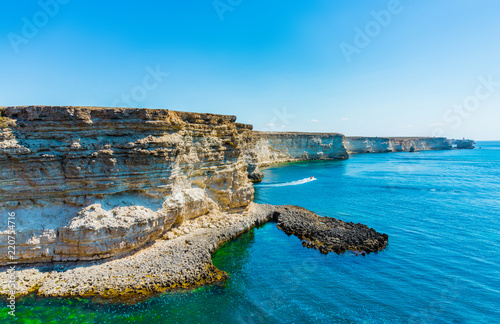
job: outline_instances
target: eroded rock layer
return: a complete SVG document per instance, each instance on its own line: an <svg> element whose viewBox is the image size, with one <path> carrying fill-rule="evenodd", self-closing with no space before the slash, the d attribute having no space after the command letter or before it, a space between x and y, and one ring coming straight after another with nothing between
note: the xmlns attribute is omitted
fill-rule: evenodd
<svg viewBox="0 0 500 324"><path fill-rule="evenodd" d="M247 206L253 200L253 189L247 177L247 172L239 144L240 132L251 130L251 126L235 123L236 117L217 115L180 112L158 109L140 109L29 106L0 108L0 209L3 214L16 213L16 262L27 262L84 260L105 258L136 248L162 235L173 225L209 212L214 209L231 210ZM0 264L8 263L8 228L0 233Z"/></svg>
<svg viewBox="0 0 500 324"><path fill-rule="evenodd" d="M253 132L245 132L241 142L244 157L247 164L250 178L254 181L261 181L262 175L259 171L259 166L267 165L273 163L297 161L337 159L348 159L348 154L343 142L344 135L335 133L310 133L288 132Z"/></svg>
<svg viewBox="0 0 500 324"><path fill-rule="evenodd" d="M336 159L347 159L348 155L343 143L344 135L335 133L310 133L288 132L258 132L254 131L247 137L243 139L244 148L243 152L249 156L258 163L268 163L285 162L297 160Z"/></svg>

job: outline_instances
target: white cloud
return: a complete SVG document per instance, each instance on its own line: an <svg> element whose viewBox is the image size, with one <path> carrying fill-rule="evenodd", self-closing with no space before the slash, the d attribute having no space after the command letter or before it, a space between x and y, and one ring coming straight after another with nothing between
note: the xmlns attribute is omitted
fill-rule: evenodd
<svg viewBox="0 0 500 324"><path fill-rule="evenodd" d="M343 121L348 120L350 119L347 117L342 117L341 120L345 120Z"/></svg>
<svg viewBox="0 0 500 324"><path fill-rule="evenodd" d="M312 119L312 120L309 121L315 123L319 122L320 121L316 119Z"/></svg>

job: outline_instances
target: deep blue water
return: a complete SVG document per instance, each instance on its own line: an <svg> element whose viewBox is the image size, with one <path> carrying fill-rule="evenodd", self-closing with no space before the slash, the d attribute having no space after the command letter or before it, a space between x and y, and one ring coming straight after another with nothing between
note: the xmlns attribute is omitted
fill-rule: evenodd
<svg viewBox="0 0 500 324"><path fill-rule="evenodd" d="M216 266L230 273L231 277L224 286L212 286L194 290L168 293L134 305L97 304L86 300L44 299L29 297L18 300L17 314L21 320L33 319L32 323L117 323L138 322L161 323L480 323L499 323L500 317L500 142L477 143L483 149L356 155L345 161L291 163L266 169L264 181L256 186L256 201L262 203L301 205L322 215L365 224L389 235L389 244L384 251L362 257L351 253L322 255L318 251L302 247L298 238L284 234L272 222L253 230L222 247L213 257ZM318 180L296 185L287 185L313 175ZM2 311L0 320L7 318Z"/></svg>

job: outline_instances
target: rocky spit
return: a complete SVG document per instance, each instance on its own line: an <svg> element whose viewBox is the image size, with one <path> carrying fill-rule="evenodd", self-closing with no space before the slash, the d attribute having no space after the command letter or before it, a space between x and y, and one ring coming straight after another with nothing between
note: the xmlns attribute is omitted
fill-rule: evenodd
<svg viewBox="0 0 500 324"><path fill-rule="evenodd" d="M293 234L299 237L305 246L319 249L323 253L333 252L340 253L351 250L365 253L379 251L387 245L388 235L378 233L364 225L345 222L331 218L321 217L303 208L295 206L276 206L251 203L247 209L236 213L213 212L188 221L168 232L149 246L128 254L98 261L68 262L33 264L17 267L16 273L18 285L16 291L17 297L33 293L37 295L51 297L90 297L119 301L133 301L172 289L195 287L225 281L229 275L212 265L211 256L221 245L254 227L269 221L273 221L288 234ZM8 267L0 268L1 295L8 295Z"/></svg>
<svg viewBox="0 0 500 324"><path fill-rule="evenodd" d="M378 251L384 249L388 241L388 235L379 233L365 225L358 223L349 223L333 218L321 217L306 209L295 206L282 206L277 208L278 215L275 219L279 228L289 235L292 234L302 239L303 246L318 249L321 253L326 254L332 252L339 254L349 250L355 251L362 254Z"/></svg>

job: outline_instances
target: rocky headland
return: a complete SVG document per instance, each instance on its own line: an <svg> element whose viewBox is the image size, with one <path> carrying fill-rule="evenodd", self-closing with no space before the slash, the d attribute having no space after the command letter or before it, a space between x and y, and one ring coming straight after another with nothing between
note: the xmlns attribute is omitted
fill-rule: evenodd
<svg viewBox="0 0 500 324"><path fill-rule="evenodd" d="M467 139L463 139L461 140L453 140L451 141L454 146L458 149L474 149L474 147L475 141Z"/></svg>
<svg viewBox="0 0 500 324"><path fill-rule="evenodd" d="M366 253L378 251L386 246L388 237L364 225L347 223L331 218L323 218L300 207L260 205L253 203L253 187L251 181L260 181L259 166L280 162L320 159L347 159L351 153L403 151L452 148L448 140L429 138L395 139L351 138L335 133L273 133L252 131L252 125L238 124L233 116L181 112L159 109L141 109L76 107L27 106L23 107L0 107L0 210L5 221L9 215L14 215L15 228L8 228L6 220L0 232L0 277L3 283L0 294L9 294L7 283L9 265L17 265L17 296L33 292L45 296L96 296L114 298L148 295L169 289L192 287L224 280L228 275L212 266L211 255L219 246L257 225L272 220L283 230L300 238L305 246L319 249L323 253L351 250ZM9 252L9 237L15 232L15 257L11 260Z"/></svg>

